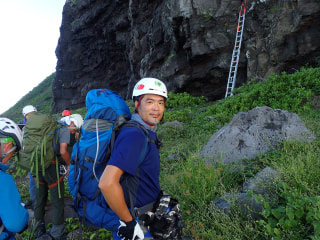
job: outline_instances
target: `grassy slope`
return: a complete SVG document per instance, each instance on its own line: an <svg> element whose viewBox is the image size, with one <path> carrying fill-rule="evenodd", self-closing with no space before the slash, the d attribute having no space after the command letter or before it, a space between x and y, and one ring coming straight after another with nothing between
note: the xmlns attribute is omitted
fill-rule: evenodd
<svg viewBox="0 0 320 240"><path fill-rule="evenodd" d="M320 68L304 68L292 75L282 74L281 76L273 75L264 83L252 81L238 89L234 97L216 102L206 102L204 98L194 98L186 94L170 94L166 112L164 122L178 120L183 126L183 130L167 127L160 124L158 134L164 144L161 150L161 187L180 201L183 212L185 228L184 233L196 239L272 239L306 239L319 239L316 234L320 234L320 202L319 198L320 144L318 139L310 144L292 143L286 143L283 149L265 154L251 160L249 167L237 174L229 172L227 166L206 166L198 154L201 149L211 136L215 132L230 121L235 114L241 111L248 111L254 107L267 105L273 108L278 108L297 113L305 122L307 127L319 137L320 129L319 99L320 91ZM269 166L282 173L285 177L282 183L275 190L279 196L279 202L270 204L260 199L265 206L265 221L255 222L242 215L234 208L232 216L227 216L209 209L211 201L227 192L237 192L246 178L251 177L265 166ZM15 107L7 112L8 116L16 111L20 113L22 108L25 103L37 105L33 98L26 95ZM80 223L68 218L67 229L73 229ZM49 111L50 102L41 101L45 104L40 109L44 112ZM89 229L83 239L88 239L95 233ZM172 153L179 157L172 160L167 159ZM44 91L37 86L35 96ZM109 234L105 234L98 239L108 239ZM23 199L27 197L27 189L24 189ZM52 81L52 75L44 81ZM83 109L73 111L83 113ZM43 83L46 88L52 88Z"/></svg>
<svg viewBox="0 0 320 240"><path fill-rule="evenodd" d="M1 114L2 117L6 117L18 122L23 120L22 111L23 107L30 104L31 105L36 106L38 111L45 113L50 113L51 111L51 107L53 99L52 90L52 83L55 77L55 73L53 73L49 76L31 91L20 99L16 104L5 112Z"/></svg>

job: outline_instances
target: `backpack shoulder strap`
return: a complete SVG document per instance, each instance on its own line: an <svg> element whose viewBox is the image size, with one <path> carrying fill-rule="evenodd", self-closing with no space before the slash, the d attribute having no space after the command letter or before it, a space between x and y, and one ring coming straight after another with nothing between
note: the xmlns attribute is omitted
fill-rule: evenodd
<svg viewBox="0 0 320 240"><path fill-rule="evenodd" d="M144 134L146 138L145 144L143 150L144 154L140 155L142 156L139 160L139 166L143 160L145 155L146 155L148 144L149 142L154 141L148 137L149 133L147 129L137 122L132 120L127 121L125 120L119 124L115 124L113 129L109 145L108 146L106 157L106 159L109 159L113 151L115 141L121 130L126 127L135 127L141 130Z"/></svg>

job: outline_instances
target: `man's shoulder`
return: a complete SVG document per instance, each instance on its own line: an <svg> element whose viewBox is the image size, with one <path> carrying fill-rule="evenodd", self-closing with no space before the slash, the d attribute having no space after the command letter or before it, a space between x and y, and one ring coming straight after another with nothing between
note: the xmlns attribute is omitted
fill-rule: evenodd
<svg viewBox="0 0 320 240"><path fill-rule="evenodd" d="M63 138L68 137L66 136L70 136L70 132L67 126L65 125L60 126L57 130L58 130L58 135L60 139Z"/></svg>
<svg viewBox="0 0 320 240"><path fill-rule="evenodd" d="M67 125L60 125L57 130L63 133L69 133L69 130Z"/></svg>

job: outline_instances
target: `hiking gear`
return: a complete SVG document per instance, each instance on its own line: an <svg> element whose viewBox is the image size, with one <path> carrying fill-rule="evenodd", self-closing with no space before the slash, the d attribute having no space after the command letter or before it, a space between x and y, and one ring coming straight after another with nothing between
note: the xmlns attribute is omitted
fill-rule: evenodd
<svg viewBox="0 0 320 240"><path fill-rule="evenodd" d="M11 137L13 138L17 148L17 152L18 151L21 149L23 136L21 131L17 124L15 123L11 120L7 118L0 118L0 138L5 137Z"/></svg>
<svg viewBox="0 0 320 240"><path fill-rule="evenodd" d="M18 151L21 149L22 141L22 133L20 129L17 124L16 124L11 120L7 118L0 118L0 147L1 151L0 162L4 163L9 160L9 159L14 151ZM13 143L11 148L5 152L5 147L7 148L9 143L13 142L11 143Z"/></svg>
<svg viewBox="0 0 320 240"><path fill-rule="evenodd" d="M11 143L12 141L13 145L17 145L16 144L13 138L11 137L3 137L2 140L3 138L3 143Z"/></svg>
<svg viewBox="0 0 320 240"><path fill-rule="evenodd" d="M70 116L71 114L72 113L68 110L64 110L62 113L62 117Z"/></svg>
<svg viewBox="0 0 320 240"><path fill-rule="evenodd" d="M125 222L121 220L119 221L120 225L118 229L118 236L123 240L131 240L140 239L144 239L144 234L139 224L136 220L133 220L129 222Z"/></svg>
<svg viewBox="0 0 320 240"><path fill-rule="evenodd" d="M34 106L30 105L28 105L24 107L22 111L22 113L24 117L29 113L33 112L37 112L37 110Z"/></svg>
<svg viewBox="0 0 320 240"><path fill-rule="evenodd" d="M83 119L81 115L79 114L73 114L72 113L71 118L77 120L75 121L74 122L76 126L76 127L80 129L80 128L83 124Z"/></svg>
<svg viewBox="0 0 320 240"><path fill-rule="evenodd" d="M66 169L65 165L60 165L60 175L66 175L68 172L67 167Z"/></svg>
<svg viewBox="0 0 320 240"><path fill-rule="evenodd" d="M137 82L133 90L132 99L133 100L137 97L146 94L153 94L162 96L167 99L168 95L166 86L165 85L161 80L154 78L144 78Z"/></svg>
<svg viewBox="0 0 320 240"><path fill-rule="evenodd" d="M36 182L38 188L41 172L44 177L45 173L45 170L54 162L56 170L56 176L59 175L59 163L58 158L60 155L60 147L57 136L63 126L59 123L52 117L47 115L36 112L29 115L28 120L24 129L23 146L22 151L21 149L18 163L20 167L30 172L36 176L37 181ZM59 194L64 191L60 191L60 186L58 183L58 188ZM68 132L68 138L70 135Z"/></svg>
<svg viewBox="0 0 320 240"><path fill-rule="evenodd" d="M55 154L59 154L59 151L57 152L53 151L58 149L53 147L53 140L55 133L61 126L53 117L43 114L35 112L29 116L27 123L24 129L23 146L19 159L19 165L24 169L32 173L37 175L39 171L44 172L45 169L50 165L52 160L55 159ZM57 163L57 170L58 168L58 161Z"/></svg>
<svg viewBox="0 0 320 240"><path fill-rule="evenodd" d="M182 213L180 207L180 205L177 200L172 198L169 194L161 193L158 198L157 202L156 202L154 207L155 211L150 211L140 217L140 220L143 221L144 225L148 227L154 239L166 239L170 240L177 239L182 239Z"/></svg>
<svg viewBox="0 0 320 240"><path fill-rule="evenodd" d="M112 151L114 142L119 131L124 127L129 128L133 127L135 129L139 128L138 132L143 138L144 147L140 151L142 161L147 149L148 138L141 126L135 122L128 121L131 115L128 107L124 100L116 93L107 89L93 89L88 92L86 99L86 106L88 110L80 132L81 137L79 142L75 144L73 150L71 158L71 163L69 177L69 188L74 200L74 207L83 223L101 228L105 228L114 231L118 231L119 222L119 218L108 206L98 186L100 177L102 174Z"/></svg>
<svg viewBox="0 0 320 240"><path fill-rule="evenodd" d="M81 115L79 114L72 114L74 115L67 116L60 119L60 121L68 125L68 126L72 123L70 122L74 122L74 124L78 130L82 125L83 123L83 119Z"/></svg>

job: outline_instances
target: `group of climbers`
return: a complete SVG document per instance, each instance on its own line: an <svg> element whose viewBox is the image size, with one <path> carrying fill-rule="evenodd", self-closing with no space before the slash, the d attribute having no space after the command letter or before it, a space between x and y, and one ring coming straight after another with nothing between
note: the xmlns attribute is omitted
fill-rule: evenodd
<svg viewBox="0 0 320 240"><path fill-rule="evenodd" d="M127 127L121 130L115 141L112 154L104 170L99 182L99 187L108 206L119 218L118 230L113 233L113 239L121 239L126 240L143 239L151 234L144 232L139 222L132 213L132 207L137 208L150 204L155 204L162 196L159 179L160 169L159 141L156 132L158 123L162 120L168 95L167 88L163 82L155 78L142 78L133 88L132 99L136 108L130 119L143 129ZM30 195L33 205L35 221L33 227L33 232L37 240L56 239L66 239L64 223L64 193L63 177L68 171L70 163L70 151L83 122L81 115L71 113L68 108L62 112L62 116L59 121L61 125L57 131L57 140L59 148L58 162L54 159L46 167L43 174L40 167L31 167L32 171L29 172L30 180ZM25 142L26 136L21 133L19 128L11 120L7 120L16 132L9 130L5 127L0 128L1 146L1 159L4 164L15 151L19 151ZM11 185L2 185L14 192L16 201L10 203L17 207L12 206L17 212L17 219L22 223L20 224L15 220L15 228L11 230L5 216L0 210L0 224L4 225L4 232L18 232L23 230L28 220L28 213L20 203L21 201L18 191L10 175L6 174L7 181L11 181ZM40 115L35 107L29 105L24 107L22 112L26 121L24 129L26 135L30 135L31 123ZM48 190L50 194L50 201L53 208L52 225L50 230L46 232L46 223L44 222L45 208L48 198ZM122 182L124 178L131 182L135 183L136 193L134 205L129 205L130 200L129 187ZM66 172L57 172L57 167L62 162L66 167ZM140 156L146 140L147 134L148 143L141 162ZM0 202L5 200L0 197ZM13 222L13 216L9 219ZM5 165L1 164L2 169Z"/></svg>

